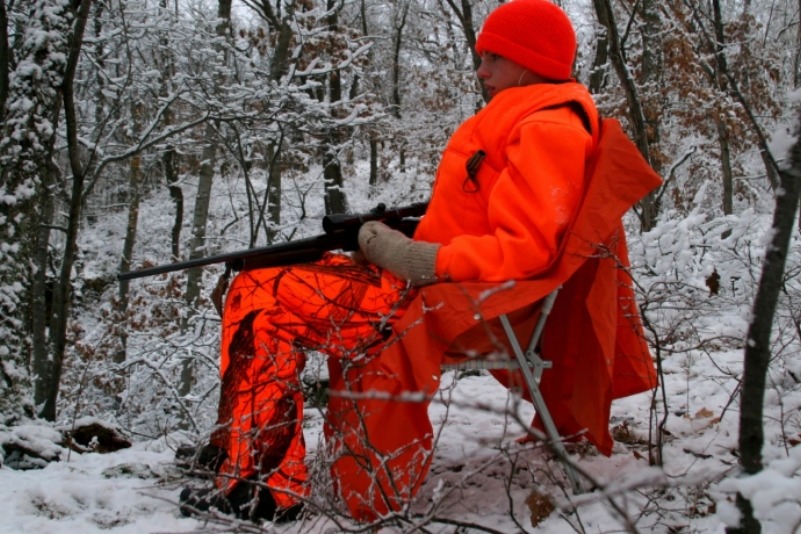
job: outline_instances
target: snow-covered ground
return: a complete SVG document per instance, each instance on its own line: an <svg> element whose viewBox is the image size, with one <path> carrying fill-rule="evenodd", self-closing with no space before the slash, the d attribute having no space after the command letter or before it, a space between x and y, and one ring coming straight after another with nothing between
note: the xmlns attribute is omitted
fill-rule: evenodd
<svg viewBox="0 0 801 534"><path fill-rule="evenodd" d="M615 402L612 422L617 440L613 456L607 458L587 449L572 449L571 454L577 465L605 489L576 496L563 493L564 475L552 457L540 447L516 442L525 433L519 421L528 422L533 412L530 405L519 402L487 374L457 379L451 371L444 376L441 395L431 406L430 414L441 431L431 473L414 508L428 519L418 532L456 533L477 532L606 533L628 531L724 533L725 523L736 517L732 498L737 480L730 477L737 466L737 404L731 402L742 357L741 352L722 352L711 358L677 358L664 361L664 393L670 407L665 428L664 469L649 467L647 442L650 428L662 421L649 421L650 394L641 394ZM360 531L361 527L313 510L300 521L281 526L181 517L176 506L178 495L188 478L172 461L181 436L169 436L155 441L137 442L131 448L108 454L69 454L39 470L0 469L0 533L100 533L259 532L316 533ZM765 450L769 465L762 476L740 483L740 491L753 496L758 518L766 521L763 532L774 534L798 532L801 519L801 447L787 448L770 445ZM312 464L321 438L321 417L316 407L306 409L306 435ZM559 508L532 527L532 493L537 490L550 495ZM767 411L781 403L786 409L799 410L798 392L786 397L768 396ZM782 430L774 418L768 423L766 435L770 443L780 443ZM383 526L379 532L410 532L415 526L408 523L404 526ZM30 440L38 436L29 428ZM320 487L314 497L326 493Z"/></svg>

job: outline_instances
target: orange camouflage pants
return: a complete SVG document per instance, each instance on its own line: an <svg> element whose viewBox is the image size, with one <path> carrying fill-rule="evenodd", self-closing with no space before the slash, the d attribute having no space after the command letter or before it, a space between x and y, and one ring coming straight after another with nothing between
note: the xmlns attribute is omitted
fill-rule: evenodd
<svg viewBox="0 0 801 534"><path fill-rule="evenodd" d="M302 428L303 402L300 375L305 365L305 351L319 351L327 355L331 375L341 376L341 367L349 362L380 351L392 321L402 312L412 293L404 282L374 266L357 264L349 256L330 254L318 262L243 272L233 279L226 298L223 316L220 369L222 386L217 425L211 442L226 451L227 457L217 475L216 486L227 493L238 480L258 478L269 490L279 509L287 508L308 497L310 492Z"/></svg>

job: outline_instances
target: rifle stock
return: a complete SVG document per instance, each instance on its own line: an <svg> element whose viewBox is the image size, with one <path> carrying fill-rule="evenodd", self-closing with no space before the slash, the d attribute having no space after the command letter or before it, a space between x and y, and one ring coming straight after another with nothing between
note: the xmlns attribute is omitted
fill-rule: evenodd
<svg viewBox="0 0 801 534"><path fill-rule="evenodd" d="M325 233L313 237L275 245L271 245L179 262L119 273L116 278L121 281L145 277L220 263L224 263L233 270L239 271L309 262L319 260L325 252L335 250L354 251L358 249L358 230L366 221L379 220L411 237L418 222L417 218L424 215L428 203L417 203L406 206L388 209L382 204L365 214L335 214L324 217L322 224Z"/></svg>

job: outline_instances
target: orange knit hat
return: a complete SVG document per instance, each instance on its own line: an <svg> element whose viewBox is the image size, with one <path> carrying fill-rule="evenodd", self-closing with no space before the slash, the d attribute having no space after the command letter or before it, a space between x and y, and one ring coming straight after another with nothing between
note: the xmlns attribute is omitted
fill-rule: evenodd
<svg viewBox="0 0 801 534"><path fill-rule="evenodd" d="M512 0L501 5L489 14L477 39L476 50L479 54L488 51L513 61L539 75L551 80L565 80L571 77L577 44L575 33L569 18L559 7L547 0Z"/></svg>

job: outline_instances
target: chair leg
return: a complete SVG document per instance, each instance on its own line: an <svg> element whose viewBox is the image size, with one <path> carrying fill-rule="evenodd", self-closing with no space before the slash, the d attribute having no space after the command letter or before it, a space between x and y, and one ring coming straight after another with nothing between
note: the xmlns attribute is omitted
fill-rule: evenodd
<svg viewBox="0 0 801 534"><path fill-rule="evenodd" d="M512 327L506 315L501 315L500 319L528 388L534 407L542 422L549 440L549 445L562 464L574 494L584 493L577 471L570 461L567 452L539 388L539 380L543 369L550 367L551 363L541 359L533 348L537 344L534 342L528 352L528 357L523 351ZM544 322L545 318L544 310L540 322Z"/></svg>

